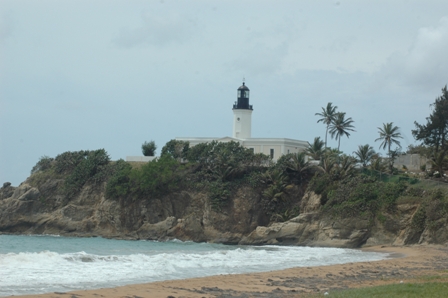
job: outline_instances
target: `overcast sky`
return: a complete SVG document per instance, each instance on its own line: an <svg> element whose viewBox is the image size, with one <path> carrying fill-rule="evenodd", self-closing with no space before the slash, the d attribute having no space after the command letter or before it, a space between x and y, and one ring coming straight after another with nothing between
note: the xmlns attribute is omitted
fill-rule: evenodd
<svg viewBox="0 0 448 298"><path fill-rule="evenodd" d="M8 181L16 186L25 180L41 155L53 157L66 151L105 149L113 160L141 154L141 143L154 140L158 146L157 154L166 142L176 137L223 137L232 135L232 106L243 77L251 91L250 103L255 107L252 117L252 137L292 138L312 142L315 136L325 137L325 127L315 114L330 101L355 121L356 132L341 140L341 150L350 155L360 145L368 143L378 149L378 127L387 122L392 122L401 128L403 149L415 142L411 133L415 121L422 123L430 112L430 105L448 82L448 0L344 1L325 0L257 1L229 0L176 1L98 0L50 1L0 0L0 183ZM331 140L329 145L337 148L337 141Z"/></svg>

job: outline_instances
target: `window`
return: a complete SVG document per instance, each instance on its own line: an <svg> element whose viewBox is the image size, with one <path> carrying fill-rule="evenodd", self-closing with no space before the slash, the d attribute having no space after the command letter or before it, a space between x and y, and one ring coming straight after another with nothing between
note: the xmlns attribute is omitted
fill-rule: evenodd
<svg viewBox="0 0 448 298"><path fill-rule="evenodd" d="M288 155L290 152L289 148L287 151Z"/></svg>
<svg viewBox="0 0 448 298"><path fill-rule="evenodd" d="M274 149L270 149L270 156L272 160L274 157Z"/></svg>
<svg viewBox="0 0 448 298"><path fill-rule="evenodd" d="M249 148L249 149L253 154L254 152L254 148Z"/></svg>

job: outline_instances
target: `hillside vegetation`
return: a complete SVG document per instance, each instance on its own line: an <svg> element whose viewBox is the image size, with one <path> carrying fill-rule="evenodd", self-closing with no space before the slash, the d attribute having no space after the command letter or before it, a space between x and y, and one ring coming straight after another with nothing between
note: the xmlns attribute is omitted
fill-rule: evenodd
<svg viewBox="0 0 448 298"><path fill-rule="evenodd" d="M234 142L226 143L204 143L189 149L188 143L171 140L163 149L161 157L147 163L130 163L122 160L111 161L105 150L66 152L52 158L43 156L32 169L32 175L17 190L8 185L2 187L0 203L9 216L1 216L0 231L16 233L44 233L70 234L83 236L98 235L109 237L160 239L179 238L198 241L263 244L270 243L331 245L331 239L343 239L342 246L359 246L369 242L396 241L400 236L403 243L433 242L441 243L446 241L448 202L445 184L435 186L404 174L389 175L358 166L355 159L331 149L324 153L320 164L310 164L303 153L285 155L274 165L266 155L256 154ZM262 226L277 230L268 237L259 233ZM293 234L284 227L298 224ZM311 229L318 222L321 228ZM331 224L331 230L324 227ZM334 246L342 245L336 241Z"/></svg>

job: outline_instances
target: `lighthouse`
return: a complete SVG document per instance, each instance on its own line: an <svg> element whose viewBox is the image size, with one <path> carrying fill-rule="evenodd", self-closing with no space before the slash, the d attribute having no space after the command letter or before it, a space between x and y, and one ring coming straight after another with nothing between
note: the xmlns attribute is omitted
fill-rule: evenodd
<svg viewBox="0 0 448 298"><path fill-rule="evenodd" d="M237 142L242 146L250 150L256 154L259 153L267 155L275 162L283 155L291 153L297 153L306 150L309 145L307 141L285 138L252 138L251 133L251 119L253 108L249 101L250 91L243 80L242 86L237 89L237 101L234 102L232 110L233 112L233 130L232 137L228 136L222 137L177 137L176 140L179 141L189 142L190 148L198 144L216 142Z"/></svg>
<svg viewBox="0 0 448 298"><path fill-rule="evenodd" d="M249 96L250 90L245 84L245 82L242 83L244 84L237 89L237 100L233 106L233 112L234 116L233 125L233 138L242 139L247 139L251 138L251 117L253 110L253 106L249 104Z"/></svg>

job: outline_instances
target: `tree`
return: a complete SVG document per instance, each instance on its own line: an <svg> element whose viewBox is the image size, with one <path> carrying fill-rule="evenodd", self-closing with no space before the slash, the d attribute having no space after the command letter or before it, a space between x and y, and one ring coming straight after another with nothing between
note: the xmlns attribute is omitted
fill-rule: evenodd
<svg viewBox="0 0 448 298"><path fill-rule="evenodd" d="M401 138L400 128L396 126L393 126L393 122L389 122L391 123L383 123L383 127L378 127L378 131L380 135L381 136L374 141L378 141L381 140L382 142L379 148L385 149L387 146L388 150L389 162L390 171L392 171L393 167L394 159L398 155L391 151L391 147L392 143L396 144L400 149L401 147L400 143L397 139Z"/></svg>
<svg viewBox="0 0 448 298"><path fill-rule="evenodd" d="M290 179L297 184L301 183L304 177L306 177L311 167L310 163L306 159L306 152L299 152L297 153L291 153L283 155L279 158L276 164L276 168L277 168L282 172L287 173Z"/></svg>
<svg viewBox="0 0 448 298"><path fill-rule="evenodd" d="M340 180L352 175L355 173L355 168L354 166L356 161L353 157L330 150L327 150L323 156L320 163L318 168L329 177L332 181Z"/></svg>
<svg viewBox="0 0 448 298"><path fill-rule="evenodd" d="M188 141L181 141L173 139L168 142L164 146L161 151L161 156L171 156L171 157L180 161L185 158L187 157L188 152L190 148L189 145L190 145Z"/></svg>
<svg viewBox="0 0 448 298"><path fill-rule="evenodd" d="M384 172L386 170L387 166L384 162L382 158L377 154L374 154L374 156L372 156L371 161L369 168L374 171L380 172Z"/></svg>
<svg viewBox="0 0 448 298"><path fill-rule="evenodd" d="M442 96L436 98L435 102L431 105L433 109L429 117L426 118L427 122L424 126L414 121L416 129L411 131L414 137L417 141L422 141L424 145L431 147L432 149L431 159L438 169L439 173L443 172L444 163L442 162L445 158L448 151L448 90L446 85L442 90Z"/></svg>
<svg viewBox="0 0 448 298"><path fill-rule="evenodd" d="M31 174L33 174L39 171L44 171L52 167L52 166L54 159L47 156L42 156L33 168L32 167Z"/></svg>
<svg viewBox="0 0 448 298"><path fill-rule="evenodd" d="M150 142L146 142L146 140L142 145L142 152L144 156L155 156L155 152L157 148L157 147L154 141L152 139Z"/></svg>
<svg viewBox="0 0 448 298"><path fill-rule="evenodd" d="M324 143L321 139L320 141L320 137L315 137L313 143L308 145L310 146L304 151L315 160L320 160L322 155L324 152Z"/></svg>
<svg viewBox="0 0 448 298"><path fill-rule="evenodd" d="M351 117L345 119L345 113L339 112L341 113L336 113L336 116L333 122L332 121L329 127L330 129L330 134L332 138L335 137L338 141L338 151L340 148L340 141L341 137L345 135L345 136L349 137L350 135L349 131L355 131L354 128L353 124L354 122Z"/></svg>
<svg viewBox="0 0 448 298"><path fill-rule="evenodd" d="M366 168L368 163L370 162L372 158L375 154L373 147L367 144L365 145L360 145L358 146L358 150L354 152L354 153L356 157L356 161L362 164L363 167Z"/></svg>
<svg viewBox="0 0 448 298"><path fill-rule="evenodd" d="M197 163L199 171L202 171L203 176L213 180L230 181L235 178L240 177L256 168L264 167L269 158L265 155L256 155L250 150L240 145L240 143L232 141L230 142L221 142L213 141L209 143L201 143L194 146L189 150L187 158L190 163Z"/></svg>
<svg viewBox="0 0 448 298"><path fill-rule="evenodd" d="M320 113L316 113L315 115L323 117L317 121L317 123L322 122L326 125L325 145L326 148L327 146L327 136L330 124L334 121L337 113L336 112L337 106L333 106L331 102L330 101L324 109L322 106L322 112Z"/></svg>

